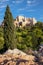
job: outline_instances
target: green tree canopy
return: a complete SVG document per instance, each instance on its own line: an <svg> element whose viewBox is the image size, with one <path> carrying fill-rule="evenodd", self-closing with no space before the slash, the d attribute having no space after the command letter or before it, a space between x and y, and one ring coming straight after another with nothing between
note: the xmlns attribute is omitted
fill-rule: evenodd
<svg viewBox="0 0 43 65"><path fill-rule="evenodd" d="M8 5L7 5L5 14L4 19L4 39L5 45L3 46L6 46L6 49L14 49L16 45L16 44L15 41L16 43L15 38L16 40L15 31L15 27L14 26L12 12L11 14L10 9Z"/></svg>

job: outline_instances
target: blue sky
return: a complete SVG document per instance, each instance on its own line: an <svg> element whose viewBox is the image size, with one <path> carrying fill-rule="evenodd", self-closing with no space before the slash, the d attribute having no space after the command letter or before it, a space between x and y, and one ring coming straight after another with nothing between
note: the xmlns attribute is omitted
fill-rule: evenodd
<svg viewBox="0 0 43 65"><path fill-rule="evenodd" d="M15 18L20 15L27 17L33 17L37 19L35 20L42 21L43 23L43 0L0 0L0 25L1 23L2 22L4 18L4 14L6 9L6 6L9 5L11 11L14 18Z"/></svg>

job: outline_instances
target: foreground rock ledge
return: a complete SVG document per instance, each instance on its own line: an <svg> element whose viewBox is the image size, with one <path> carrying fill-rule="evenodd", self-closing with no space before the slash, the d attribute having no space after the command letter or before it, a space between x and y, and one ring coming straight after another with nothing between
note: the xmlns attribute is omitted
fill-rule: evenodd
<svg viewBox="0 0 43 65"><path fill-rule="evenodd" d="M27 55L27 54L17 49L13 50L11 53L11 50L6 51L5 54L1 55L0 56L0 65L39 65L38 62L35 62L35 56L31 55ZM17 53L17 51L18 51L18 52ZM41 65L42 65L42 64L41 63Z"/></svg>

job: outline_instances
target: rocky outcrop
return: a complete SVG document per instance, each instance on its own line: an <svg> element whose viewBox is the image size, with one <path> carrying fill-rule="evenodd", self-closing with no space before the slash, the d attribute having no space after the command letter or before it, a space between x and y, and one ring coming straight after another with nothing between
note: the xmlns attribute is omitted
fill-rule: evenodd
<svg viewBox="0 0 43 65"><path fill-rule="evenodd" d="M43 64L43 59L42 61L43 57L39 58L32 55L28 55L25 53L17 49L13 49L15 50L7 50L2 56L0 53L0 65L43 65L42 62ZM38 60L38 61L37 62L37 60Z"/></svg>
<svg viewBox="0 0 43 65"><path fill-rule="evenodd" d="M23 27L28 26L35 25L37 22L35 18L29 18L22 16L17 16L15 20L14 21L14 25L17 27Z"/></svg>

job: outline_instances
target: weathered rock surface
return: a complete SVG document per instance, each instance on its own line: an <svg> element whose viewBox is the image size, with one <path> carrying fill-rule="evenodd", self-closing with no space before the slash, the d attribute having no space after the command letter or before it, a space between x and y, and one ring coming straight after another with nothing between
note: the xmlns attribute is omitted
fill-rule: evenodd
<svg viewBox="0 0 43 65"><path fill-rule="evenodd" d="M36 57L32 55L28 55L25 53L17 49L13 49L15 50L10 50L6 51L2 56L0 53L0 65L43 65L43 57L37 58ZM40 61L37 61L38 60Z"/></svg>

